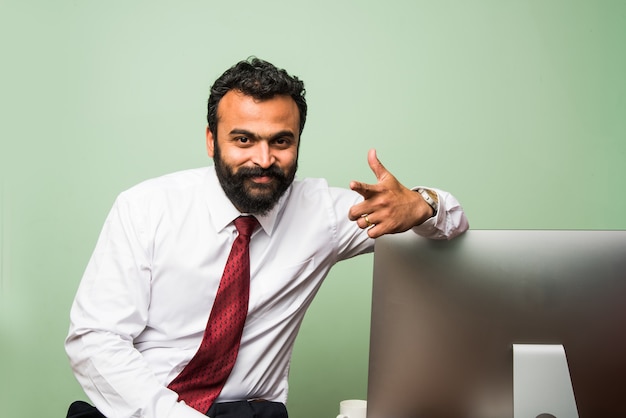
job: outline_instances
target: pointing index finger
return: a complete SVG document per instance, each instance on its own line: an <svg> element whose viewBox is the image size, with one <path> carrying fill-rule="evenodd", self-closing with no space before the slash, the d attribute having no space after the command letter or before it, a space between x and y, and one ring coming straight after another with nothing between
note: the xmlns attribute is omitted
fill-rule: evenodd
<svg viewBox="0 0 626 418"><path fill-rule="evenodd" d="M366 199L370 197L372 193L371 188L369 184L356 181L352 181L350 184L350 188L358 193Z"/></svg>

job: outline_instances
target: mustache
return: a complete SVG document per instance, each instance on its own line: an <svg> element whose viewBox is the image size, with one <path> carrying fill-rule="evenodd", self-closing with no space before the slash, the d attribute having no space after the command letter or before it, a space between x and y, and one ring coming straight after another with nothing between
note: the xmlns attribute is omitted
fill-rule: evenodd
<svg viewBox="0 0 626 418"><path fill-rule="evenodd" d="M260 177L263 176L271 177L279 179L286 179L286 174L278 167L273 165L267 168L255 167L240 167L236 172L235 176L242 178Z"/></svg>

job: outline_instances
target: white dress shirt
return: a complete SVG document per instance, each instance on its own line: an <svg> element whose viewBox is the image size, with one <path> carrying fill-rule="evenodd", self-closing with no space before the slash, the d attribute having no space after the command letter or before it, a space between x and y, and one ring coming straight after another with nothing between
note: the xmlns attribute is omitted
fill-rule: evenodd
<svg viewBox="0 0 626 418"><path fill-rule="evenodd" d="M75 375L94 405L108 417L199 418L205 416L186 405L167 386L188 363L199 347L228 255L236 234L233 220L241 214L227 198L217 180L214 169L210 167L179 172L144 182L119 195L109 214L80 284L71 312L71 324L65 346ZM296 180L270 213L258 218L261 227L253 234L250 245L251 277L249 311L236 364L217 402L260 398L286 403L290 360L295 338L305 312L330 269L336 262L373 250L374 240L347 217L349 208L363 199L351 190L329 187L323 179ZM436 189L439 197L438 214L414 229L418 234L437 239L449 239L463 232L469 225L455 197Z"/></svg>

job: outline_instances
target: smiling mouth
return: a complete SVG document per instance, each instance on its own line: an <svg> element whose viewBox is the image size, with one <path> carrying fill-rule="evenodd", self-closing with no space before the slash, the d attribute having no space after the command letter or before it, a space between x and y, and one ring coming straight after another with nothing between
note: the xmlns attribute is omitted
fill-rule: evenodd
<svg viewBox="0 0 626 418"><path fill-rule="evenodd" d="M272 176L253 176L255 177L250 177L250 180L255 183L258 184L267 184L275 180L276 179Z"/></svg>
<svg viewBox="0 0 626 418"><path fill-rule="evenodd" d="M246 179L245 182L247 188L250 192L254 191L264 193L269 192L273 190L277 187L278 179L273 176L251 176Z"/></svg>

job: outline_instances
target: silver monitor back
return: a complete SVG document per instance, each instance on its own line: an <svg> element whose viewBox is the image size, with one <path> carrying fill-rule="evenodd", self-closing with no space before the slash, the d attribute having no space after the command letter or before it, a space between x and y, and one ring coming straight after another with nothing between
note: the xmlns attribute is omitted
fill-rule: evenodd
<svg viewBox="0 0 626 418"><path fill-rule="evenodd" d="M626 231L471 230L453 241L435 241L422 238L411 232L377 238L375 251L368 391L368 418L426 418L447 417L498 418L513 417L512 344L562 344L565 349L579 415L583 418L626 415Z"/></svg>

